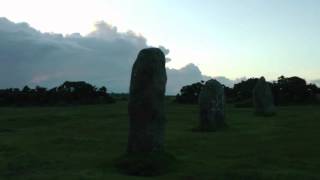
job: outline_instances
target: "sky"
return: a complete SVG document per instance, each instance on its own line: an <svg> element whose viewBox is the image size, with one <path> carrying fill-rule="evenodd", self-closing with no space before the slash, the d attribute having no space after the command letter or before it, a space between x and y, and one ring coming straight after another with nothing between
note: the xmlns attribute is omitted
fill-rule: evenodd
<svg viewBox="0 0 320 180"><path fill-rule="evenodd" d="M84 36L95 30L95 22L103 21L117 28L119 32L131 31L146 38L147 44L156 47L160 45L170 50L168 56L171 60L166 67L179 69L191 63L198 67L203 75L212 76L222 76L232 79L243 77L255 77L264 76L271 81L282 75L289 76L299 76L311 80L320 79L320 55L319 46L320 38L319 34L320 30L320 1L316 0L190 0L179 1L175 0L55 0L30 0L26 1L16 0L0 0L0 17L5 17L14 22L26 22L32 27L43 32L61 33L65 35L77 32Z"/></svg>

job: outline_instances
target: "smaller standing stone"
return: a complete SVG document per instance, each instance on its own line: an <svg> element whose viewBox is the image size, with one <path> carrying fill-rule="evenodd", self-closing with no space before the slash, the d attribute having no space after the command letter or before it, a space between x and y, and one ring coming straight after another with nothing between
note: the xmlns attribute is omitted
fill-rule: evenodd
<svg viewBox="0 0 320 180"><path fill-rule="evenodd" d="M212 79L208 81L207 81L203 87L199 95L200 118L200 131L215 131L220 129L226 126L225 119L225 104L224 87L217 81Z"/></svg>
<svg viewBox="0 0 320 180"><path fill-rule="evenodd" d="M255 110L255 114L265 116L271 116L275 114L276 110L275 108L273 95L269 84L266 81L264 77L261 77L258 81L253 90L253 102Z"/></svg>

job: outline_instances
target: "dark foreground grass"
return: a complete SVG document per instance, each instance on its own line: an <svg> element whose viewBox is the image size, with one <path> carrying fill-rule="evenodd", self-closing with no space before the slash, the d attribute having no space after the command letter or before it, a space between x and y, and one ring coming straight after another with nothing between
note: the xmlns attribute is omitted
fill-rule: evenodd
<svg viewBox="0 0 320 180"><path fill-rule="evenodd" d="M236 109L231 107L227 108L227 120L229 128L221 132L207 133L192 132L191 129L198 125L198 113L197 106L167 103L167 116L168 122L166 136L166 150L175 156L179 163L175 170L167 174L156 177L139 177L122 175L114 166L114 160L122 156L126 147L128 126L127 107L127 102L117 102L116 104L91 106L38 108L0 108L0 179L37 180L87 180L146 179L210 180L320 180L320 108L308 106L302 107L284 107L279 109L277 115L273 117L255 117L250 109Z"/></svg>
<svg viewBox="0 0 320 180"><path fill-rule="evenodd" d="M115 165L118 170L122 173L127 175L140 176L147 176L149 177L154 176L158 176L166 174L173 171L179 167L177 167L178 163L178 162L174 156L169 153L163 152L153 152L149 153L135 153L125 154L115 160Z"/></svg>

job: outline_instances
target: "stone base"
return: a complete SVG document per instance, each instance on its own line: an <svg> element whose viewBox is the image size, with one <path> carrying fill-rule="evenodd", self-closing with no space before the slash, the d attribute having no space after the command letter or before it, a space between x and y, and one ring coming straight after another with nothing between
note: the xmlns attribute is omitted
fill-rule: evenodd
<svg viewBox="0 0 320 180"><path fill-rule="evenodd" d="M158 176L174 170L177 163L177 161L173 155L163 152L154 152L152 153L134 153L126 154L116 160L115 165L118 170L122 173L129 175L138 176Z"/></svg>

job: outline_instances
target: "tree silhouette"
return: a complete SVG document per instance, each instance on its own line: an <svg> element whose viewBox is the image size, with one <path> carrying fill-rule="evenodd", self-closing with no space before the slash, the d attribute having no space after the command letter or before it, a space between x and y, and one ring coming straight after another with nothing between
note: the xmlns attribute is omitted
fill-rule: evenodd
<svg viewBox="0 0 320 180"><path fill-rule="evenodd" d="M198 103L198 98L201 90L204 84L204 81L202 81L197 83L196 83L182 87L181 91L180 89L180 94L177 94L175 102L190 104L194 104Z"/></svg>
<svg viewBox="0 0 320 180"><path fill-rule="evenodd" d="M8 89L0 90L0 106L27 106L50 105L58 105L81 104L87 104L108 103L112 103L116 101L107 93L107 88L102 86L99 90L95 87L83 81L75 82L66 81L61 85L48 90L44 87L36 86L35 89L32 89L27 86L23 87L22 90L16 88L14 89Z"/></svg>

